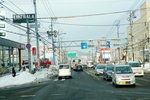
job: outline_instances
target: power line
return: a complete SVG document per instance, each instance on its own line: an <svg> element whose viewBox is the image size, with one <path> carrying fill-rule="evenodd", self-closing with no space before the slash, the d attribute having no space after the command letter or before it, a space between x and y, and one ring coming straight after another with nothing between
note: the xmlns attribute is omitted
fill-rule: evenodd
<svg viewBox="0 0 150 100"><path fill-rule="evenodd" d="M84 15L68 16L58 17L49 17L37 18L40 19L58 19L71 18L84 17L96 16L105 15L117 14L124 13L132 11L133 10L125 10L123 11L117 11L105 13L92 14ZM140 9L135 9L134 11L142 10L149 9L150 9L150 8L142 8Z"/></svg>
<svg viewBox="0 0 150 100"><path fill-rule="evenodd" d="M24 11L11 1L10 0L6 0L12 4L21 11L25 13L27 12Z"/></svg>
<svg viewBox="0 0 150 100"><path fill-rule="evenodd" d="M13 26L22 30L26 32L26 30L24 29L19 28L21 27L26 28L28 28L22 25L10 23L11 22L13 22L8 18L4 18L8 20L6 21L5 19L5 22ZM5 7L10 11L16 14L17 14L17 13L6 6L4 4L0 3L1 5ZM42 39L46 41L48 41L46 42L52 44L50 42L41 36L40 35L41 39ZM33 33L31 33L35 35L35 32L34 30L30 29L32 32L34 32L34 33ZM18 27L19 25L20 27Z"/></svg>
<svg viewBox="0 0 150 100"><path fill-rule="evenodd" d="M116 26L116 24L112 24L100 25L96 25L84 24L78 24L64 23L59 23L55 22L54 24L68 25L75 26L96 26L100 27L101 26L101 27L105 26L103 27L108 26L108 27L111 26ZM129 24L120 24L120 26L127 26L131 24ZM138 23L133 23L136 24L142 24L146 22L140 22ZM52 22L44 21L40 21L46 23L50 23Z"/></svg>

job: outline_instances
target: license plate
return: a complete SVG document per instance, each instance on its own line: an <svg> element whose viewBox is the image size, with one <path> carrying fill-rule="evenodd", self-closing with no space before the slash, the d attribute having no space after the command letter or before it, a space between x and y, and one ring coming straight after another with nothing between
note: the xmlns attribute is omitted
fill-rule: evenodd
<svg viewBox="0 0 150 100"><path fill-rule="evenodd" d="M122 85L126 84L126 82L124 81L120 81L122 82L118 82Z"/></svg>

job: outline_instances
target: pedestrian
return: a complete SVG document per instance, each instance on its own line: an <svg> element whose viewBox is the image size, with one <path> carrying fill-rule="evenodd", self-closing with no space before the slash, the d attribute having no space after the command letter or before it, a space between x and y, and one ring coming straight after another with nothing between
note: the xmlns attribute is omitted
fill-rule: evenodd
<svg viewBox="0 0 150 100"><path fill-rule="evenodd" d="M16 72L14 66L12 69L12 76L15 77L16 76Z"/></svg>

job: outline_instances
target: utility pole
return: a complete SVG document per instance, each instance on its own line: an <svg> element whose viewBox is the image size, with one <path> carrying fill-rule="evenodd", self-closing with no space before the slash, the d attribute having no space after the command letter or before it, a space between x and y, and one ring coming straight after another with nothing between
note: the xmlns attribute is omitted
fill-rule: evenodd
<svg viewBox="0 0 150 100"><path fill-rule="evenodd" d="M136 18L136 16L135 16L133 11L131 11L129 17L130 27L130 31L131 41L131 45L132 57L133 62L134 60L134 54L133 41L133 35L132 31L133 25L132 27L133 22L133 18Z"/></svg>
<svg viewBox="0 0 150 100"><path fill-rule="evenodd" d="M36 35L36 39L37 53L37 61L40 57L39 50L39 40L38 27L37 14L36 0L33 0L34 7L35 15L35 29Z"/></svg>
<svg viewBox="0 0 150 100"><path fill-rule="evenodd" d="M50 36L52 40L52 44L53 58L53 64L56 65L55 51L56 51L55 43L54 36L56 36L56 32L54 32L53 27L53 23L54 19L52 17L51 22L51 26L50 24L51 31L47 31L48 36L50 39Z"/></svg>
<svg viewBox="0 0 150 100"><path fill-rule="evenodd" d="M31 49L30 40L30 36L29 23L27 19L27 42L30 47L28 47L28 60L29 68L29 72L31 72Z"/></svg>
<svg viewBox="0 0 150 100"><path fill-rule="evenodd" d="M120 35L119 30L120 26L120 22L119 20L116 26L117 26L117 38L119 39L120 38L119 33ZM118 61L120 64L120 44L118 48L117 47L118 51Z"/></svg>
<svg viewBox="0 0 150 100"><path fill-rule="evenodd" d="M53 25L53 21L54 19L52 17L51 22L51 26L52 38L52 43L53 55L53 61L54 65L56 65L55 54L55 49L54 38Z"/></svg>
<svg viewBox="0 0 150 100"><path fill-rule="evenodd" d="M45 53L45 42L43 42L43 48L44 46L43 50L44 48L43 53L44 56L42 57L45 59L46 58Z"/></svg>

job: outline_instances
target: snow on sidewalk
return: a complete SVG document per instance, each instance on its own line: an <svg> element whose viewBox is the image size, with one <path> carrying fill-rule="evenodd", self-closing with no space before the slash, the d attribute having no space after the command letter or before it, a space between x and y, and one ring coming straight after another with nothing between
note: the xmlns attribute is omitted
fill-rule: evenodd
<svg viewBox="0 0 150 100"><path fill-rule="evenodd" d="M29 71L22 71L18 73L17 73L16 77L12 77L12 74L1 77L0 78L0 87L12 86L16 85L20 85L34 82L38 82L52 77L57 75L57 68L56 70L55 66L52 66L48 69L46 69L46 68L39 71L38 71L34 74L29 73Z"/></svg>

